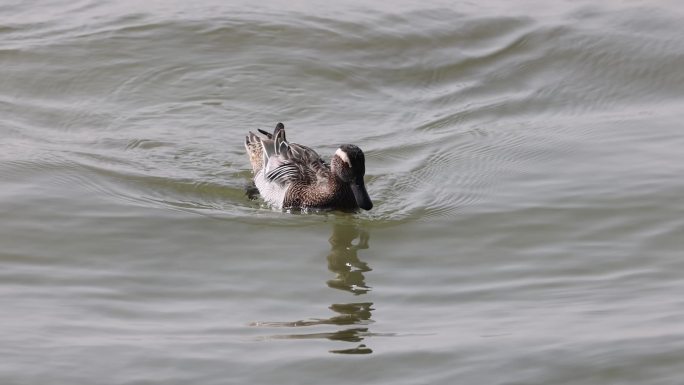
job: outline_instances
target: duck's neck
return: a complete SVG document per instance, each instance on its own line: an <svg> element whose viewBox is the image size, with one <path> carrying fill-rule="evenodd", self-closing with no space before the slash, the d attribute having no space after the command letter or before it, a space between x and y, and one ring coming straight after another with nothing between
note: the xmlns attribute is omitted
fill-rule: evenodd
<svg viewBox="0 0 684 385"><path fill-rule="evenodd" d="M334 194L343 190L349 187L348 183L346 183L336 175L332 174L330 178L328 180L328 184L329 190L331 194Z"/></svg>
<svg viewBox="0 0 684 385"><path fill-rule="evenodd" d="M335 175L333 173L333 177L329 178L328 185L331 202L338 208L347 209L354 209L358 207L349 183L345 182Z"/></svg>

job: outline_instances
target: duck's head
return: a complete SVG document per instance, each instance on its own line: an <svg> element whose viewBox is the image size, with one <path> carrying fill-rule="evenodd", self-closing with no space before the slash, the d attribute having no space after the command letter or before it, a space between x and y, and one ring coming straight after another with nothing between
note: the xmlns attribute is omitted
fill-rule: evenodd
<svg viewBox="0 0 684 385"><path fill-rule="evenodd" d="M365 210L370 210L373 206L372 202L366 190L364 181L365 169L365 159L364 154L360 148L351 144L344 144L337 149L331 163L331 171L340 179L344 182L349 184L359 207Z"/></svg>

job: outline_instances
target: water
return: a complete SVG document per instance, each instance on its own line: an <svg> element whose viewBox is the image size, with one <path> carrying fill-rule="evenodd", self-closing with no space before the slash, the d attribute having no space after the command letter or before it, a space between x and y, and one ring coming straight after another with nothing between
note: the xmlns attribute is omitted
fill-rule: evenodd
<svg viewBox="0 0 684 385"><path fill-rule="evenodd" d="M267 1L260 3L57 0L3 2L0 6L0 301L0 381L4 384L267 384L338 383L403 384L680 384L684 349L684 261L684 137L682 130L684 83L684 6L676 2L488 2L484 4L409 0L388 4ZM289 138L329 156L341 142L357 143L367 154L367 187L376 207L368 213L294 215L271 210L244 193L251 174L241 141L248 130L270 129L279 121L286 123Z"/></svg>

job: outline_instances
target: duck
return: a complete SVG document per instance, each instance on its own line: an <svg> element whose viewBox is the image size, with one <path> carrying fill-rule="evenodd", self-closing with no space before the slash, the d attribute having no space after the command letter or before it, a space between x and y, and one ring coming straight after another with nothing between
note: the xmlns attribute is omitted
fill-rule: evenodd
<svg viewBox="0 0 684 385"><path fill-rule="evenodd" d="M252 167L254 183L264 201L275 209L314 209L347 211L370 210L374 206L364 184L365 166L365 157L363 152L358 146L351 144L342 144L334 153L328 165L317 152L309 147L289 142L286 138L284 123L277 123L273 133L258 129L261 136L249 131L244 143Z"/></svg>

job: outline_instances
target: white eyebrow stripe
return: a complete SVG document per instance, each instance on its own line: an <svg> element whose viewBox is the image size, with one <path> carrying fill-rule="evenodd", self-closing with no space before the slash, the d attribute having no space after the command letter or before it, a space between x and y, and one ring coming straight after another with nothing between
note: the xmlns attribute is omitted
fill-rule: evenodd
<svg viewBox="0 0 684 385"><path fill-rule="evenodd" d="M351 168L352 166L348 156L346 152L339 148L338 148L335 153L335 155L337 155L339 157Z"/></svg>

